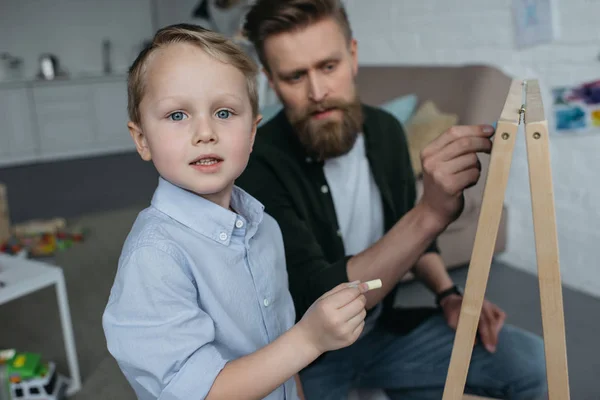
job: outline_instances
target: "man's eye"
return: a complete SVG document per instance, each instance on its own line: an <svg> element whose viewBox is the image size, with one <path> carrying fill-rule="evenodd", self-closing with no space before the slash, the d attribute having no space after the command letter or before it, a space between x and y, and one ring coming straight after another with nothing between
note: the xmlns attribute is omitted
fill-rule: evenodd
<svg viewBox="0 0 600 400"><path fill-rule="evenodd" d="M182 112L178 112L180 111L176 112L175 112L169 115L169 118L174 121L180 121L188 117Z"/></svg>
<svg viewBox="0 0 600 400"><path fill-rule="evenodd" d="M222 109L224 110L219 110L217 113L217 117L221 119L226 119L230 117L231 116L231 112L228 110L226 110Z"/></svg>

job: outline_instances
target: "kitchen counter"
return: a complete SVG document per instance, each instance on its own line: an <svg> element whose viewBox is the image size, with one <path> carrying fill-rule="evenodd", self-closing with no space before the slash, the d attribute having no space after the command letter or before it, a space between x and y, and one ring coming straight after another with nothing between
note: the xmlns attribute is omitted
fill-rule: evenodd
<svg viewBox="0 0 600 400"><path fill-rule="evenodd" d="M33 78L24 78L16 79L0 80L0 89L7 88L16 88L40 86L67 85L74 84L97 83L105 82L126 81L127 77L126 73L114 73L105 75L99 74L86 74L68 75L64 77L59 77L52 80L48 80Z"/></svg>

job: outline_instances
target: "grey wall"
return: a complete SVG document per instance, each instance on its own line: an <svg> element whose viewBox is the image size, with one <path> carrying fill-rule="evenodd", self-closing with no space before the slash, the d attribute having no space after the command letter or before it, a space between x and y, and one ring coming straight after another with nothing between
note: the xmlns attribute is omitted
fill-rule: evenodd
<svg viewBox="0 0 600 400"><path fill-rule="evenodd" d="M152 0L0 0L0 52L7 52L24 59L24 71L26 77L33 77L38 71L38 58L40 54L48 52L56 54L65 68L75 75L87 73L100 73L102 69L102 42L105 37L113 42L113 57L115 68L123 73L137 55L144 40L150 39L153 33L152 12Z"/></svg>

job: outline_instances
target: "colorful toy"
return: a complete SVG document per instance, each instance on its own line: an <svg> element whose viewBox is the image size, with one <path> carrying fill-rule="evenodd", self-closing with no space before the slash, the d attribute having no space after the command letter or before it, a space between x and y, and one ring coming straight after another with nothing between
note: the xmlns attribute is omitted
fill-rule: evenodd
<svg viewBox="0 0 600 400"><path fill-rule="evenodd" d="M32 257L45 257L53 255L57 251L62 251L68 249L75 243L83 241L86 233L80 228L66 228L66 226L59 228L57 224L44 224L40 222L36 222L36 224L26 224L30 228L35 225L39 227L52 227L52 229L43 229L39 232L32 230L27 230L23 228L19 230L20 234L15 233L0 245L0 252L11 254L16 254L24 250Z"/></svg>
<svg viewBox="0 0 600 400"><path fill-rule="evenodd" d="M0 351L0 364L6 365L7 383L12 400L62 400L65 396L66 391L68 384L67 379L57 373L54 362L42 362L40 354L28 352L17 352L13 350Z"/></svg>

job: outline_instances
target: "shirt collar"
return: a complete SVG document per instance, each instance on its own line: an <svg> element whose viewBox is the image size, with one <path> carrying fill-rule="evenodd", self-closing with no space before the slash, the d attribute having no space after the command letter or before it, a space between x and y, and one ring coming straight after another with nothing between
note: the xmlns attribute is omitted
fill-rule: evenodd
<svg viewBox="0 0 600 400"><path fill-rule="evenodd" d="M151 201L152 206L176 221L201 234L223 245L229 245L233 232L236 227L236 222L240 219L244 222L244 226L248 239L253 236L263 218L264 206L257 200L242 189L236 186L233 187L231 202L231 207L236 210L237 214L197 195L173 184L159 176L159 182Z"/></svg>

